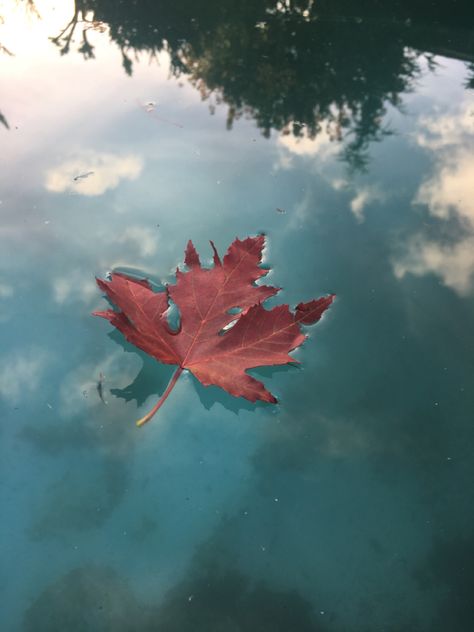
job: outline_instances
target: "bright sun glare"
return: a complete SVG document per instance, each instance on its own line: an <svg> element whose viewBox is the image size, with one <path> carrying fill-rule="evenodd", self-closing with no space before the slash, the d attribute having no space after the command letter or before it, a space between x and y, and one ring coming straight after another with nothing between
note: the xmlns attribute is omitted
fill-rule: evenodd
<svg viewBox="0 0 474 632"><path fill-rule="evenodd" d="M38 0L34 2L27 0L2 0L0 4L0 44L3 48L4 53L19 56L30 53L34 50L35 54L46 46L51 45L49 38L57 36L68 23L74 14L74 0L61 0L61 2L53 2L46 0Z"/></svg>

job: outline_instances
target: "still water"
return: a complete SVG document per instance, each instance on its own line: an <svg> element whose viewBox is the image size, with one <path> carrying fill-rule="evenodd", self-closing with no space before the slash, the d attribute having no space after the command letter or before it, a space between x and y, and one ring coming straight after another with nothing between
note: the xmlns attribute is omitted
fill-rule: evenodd
<svg viewBox="0 0 474 632"><path fill-rule="evenodd" d="M156 2L14 0L0 2L0 318L1 618L4 631L323 632L468 631L474 630L473 429L474 387L474 15L469 3L398 2L388 10L373 2L332 1ZM144 275L159 283L171 282L191 237L204 260L211 261L210 238L222 252L234 238L266 233L265 265L271 267L268 282L283 287L277 301L292 304L335 291L337 299L320 324L308 330L309 340L295 355L302 366L256 372L281 403L254 405L184 375L157 416L142 429L134 427L166 387L172 368L161 366L127 343L107 323L89 314L107 306L93 280L115 269ZM103 374L103 402L96 389Z"/></svg>

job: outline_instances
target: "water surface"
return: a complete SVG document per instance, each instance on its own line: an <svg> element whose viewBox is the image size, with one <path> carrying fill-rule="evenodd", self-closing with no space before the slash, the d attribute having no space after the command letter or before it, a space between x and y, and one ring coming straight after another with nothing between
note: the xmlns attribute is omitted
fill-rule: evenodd
<svg viewBox="0 0 474 632"><path fill-rule="evenodd" d="M374 2L311 2L109 2L105 0L59 1L1 3L0 186L0 334L1 544L0 587L4 626L10 631L158 630L178 632L309 631L339 632L473 630L473 534L474 210L474 54L470 3L398 3L386 10ZM190 374L183 377L155 419L140 431L134 425L164 391L171 371L143 355L89 313L106 305L93 279L115 269L146 275L158 283L171 282L188 238L192 238L204 261L211 262L210 238L223 253L232 240L261 232L269 236L264 263L272 268L268 281L283 288L278 298L291 305L334 291L338 299L296 355L302 367L256 372L281 402L278 406L254 405L198 383ZM96 389L101 372L105 377L103 403Z"/></svg>

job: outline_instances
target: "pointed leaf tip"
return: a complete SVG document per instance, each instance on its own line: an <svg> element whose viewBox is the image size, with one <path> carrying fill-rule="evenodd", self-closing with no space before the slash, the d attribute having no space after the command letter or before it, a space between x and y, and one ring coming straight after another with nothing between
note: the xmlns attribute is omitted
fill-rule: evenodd
<svg viewBox="0 0 474 632"><path fill-rule="evenodd" d="M296 307L296 320L304 324L313 324L319 321L323 314L330 306L334 300L336 294L329 294L331 295L324 296L306 303L299 303Z"/></svg>
<svg viewBox="0 0 474 632"><path fill-rule="evenodd" d="M200 267L200 261L199 256L194 246L193 242L189 239L185 252L185 257L184 262L189 268Z"/></svg>
<svg viewBox="0 0 474 632"><path fill-rule="evenodd" d="M97 310L93 312L92 311L91 315L103 318L107 320L111 320L117 313L112 310Z"/></svg>
<svg viewBox="0 0 474 632"><path fill-rule="evenodd" d="M178 365L177 374L186 368L205 385L219 386L232 395L245 397L250 401L260 400L275 404L279 401L262 383L247 374L247 370L258 366L281 365L297 362L289 353L305 341L306 337L301 330L301 325L309 325L318 321L334 300L333 294L304 303L299 303L292 312L286 304L267 309L262 304L279 289L254 283L268 271L260 267L262 250L265 244L265 236L261 234L233 242L221 262L214 243L210 241L214 256L214 266L204 272L201 267L199 256L192 242L187 243L184 261L189 270L176 272L176 284L167 285L164 291L154 292L146 280L140 280L113 272L111 280L96 279L97 283L118 310L96 311L94 315L107 319L120 331L129 342L163 363ZM174 303L180 314L180 330L170 331L166 315L169 303ZM162 396L155 408L138 423L142 425L157 411L166 397ZM234 320L234 324L222 335L218 335ZM232 310L236 307L240 308L238 318Z"/></svg>
<svg viewBox="0 0 474 632"><path fill-rule="evenodd" d="M213 259L215 266L222 266L222 264L218 253L214 243L211 239L210 242L214 254Z"/></svg>

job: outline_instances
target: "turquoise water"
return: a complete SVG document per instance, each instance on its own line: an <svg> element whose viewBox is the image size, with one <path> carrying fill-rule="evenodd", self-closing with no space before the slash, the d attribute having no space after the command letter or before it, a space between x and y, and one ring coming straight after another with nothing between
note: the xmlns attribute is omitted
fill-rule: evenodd
<svg viewBox="0 0 474 632"><path fill-rule="evenodd" d="M473 522L474 228L474 79L473 16L468 4L398 4L388 11L374 2L361 3L356 14L350 3L232 3L6 2L1 5L0 52L0 288L1 592L2 628L9 631L103 631L304 632L441 631L468 632L474 628ZM295 303L335 291L337 301L295 355L302 366L254 371L280 400L277 406L249 403L183 375L158 415L141 430L133 423L153 406L172 373L129 345L107 323L89 314L107 306L93 280L115 269L146 275L157 283L172 282L189 238L210 265L210 238L222 253L234 238L266 233L265 265L271 267L268 282L284 288L273 303ZM102 373L105 403L96 387Z"/></svg>

